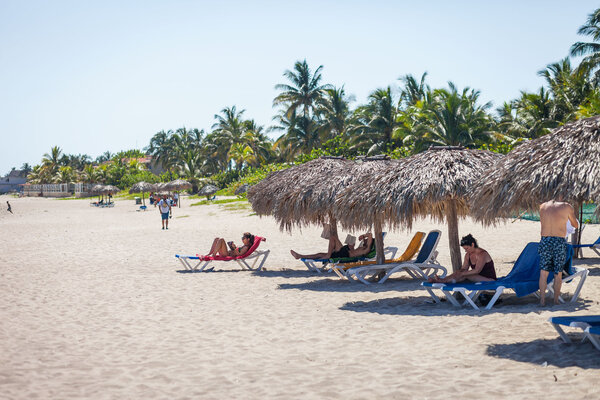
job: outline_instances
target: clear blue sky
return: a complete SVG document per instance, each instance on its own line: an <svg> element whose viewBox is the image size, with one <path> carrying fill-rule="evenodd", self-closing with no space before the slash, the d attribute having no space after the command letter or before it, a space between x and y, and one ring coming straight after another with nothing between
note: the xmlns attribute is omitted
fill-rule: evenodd
<svg viewBox="0 0 600 400"><path fill-rule="evenodd" d="M342 86L362 104L373 89L397 84L400 75L429 73L428 82L432 87L445 86L447 81L481 90L483 101L493 101L495 107L518 96L521 90L535 91L543 84L536 72L568 55L570 44L583 39L575 32L598 5L595 1L534 0L526 1L311 1L294 2L274 1L59 1L0 0L0 124L2 143L0 154L0 176L25 162L38 165L43 154L57 144L65 153L86 153L94 158L103 152L145 147L157 131L184 127L210 130L214 115L227 106L235 105L262 125L271 125L275 84L284 82L283 72L305 57L312 68L323 65L324 82Z"/></svg>

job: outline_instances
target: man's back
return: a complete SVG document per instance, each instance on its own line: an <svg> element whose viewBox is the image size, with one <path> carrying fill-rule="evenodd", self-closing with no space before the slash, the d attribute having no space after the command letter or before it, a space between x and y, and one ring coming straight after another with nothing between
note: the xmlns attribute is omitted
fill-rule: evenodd
<svg viewBox="0 0 600 400"><path fill-rule="evenodd" d="M570 220L572 225L577 228L578 224L575 217L573 207L568 203L551 200L541 205L539 209L541 226L541 236L564 237L567 235L566 228L567 220Z"/></svg>

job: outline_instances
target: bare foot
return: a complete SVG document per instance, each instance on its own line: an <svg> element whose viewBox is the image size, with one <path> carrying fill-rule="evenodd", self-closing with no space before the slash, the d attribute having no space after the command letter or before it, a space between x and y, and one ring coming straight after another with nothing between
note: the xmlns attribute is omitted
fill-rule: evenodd
<svg viewBox="0 0 600 400"><path fill-rule="evenodd" d="M300 255L294 251L292 250L290 250L291 255L296 259L299 259L300 257Z"/></svg>

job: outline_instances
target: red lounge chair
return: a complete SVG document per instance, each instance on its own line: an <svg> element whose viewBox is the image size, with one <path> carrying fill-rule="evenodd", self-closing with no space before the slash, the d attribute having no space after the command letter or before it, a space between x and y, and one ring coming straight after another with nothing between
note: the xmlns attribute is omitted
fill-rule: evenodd
<svg viewBox="0 0 600 400"><path fill-rule="evenodd" d="M214 261L222 261L226 262L231 261L236 261L242 269L255 270L260 271L262 268L271 250L257 250L257 249L262 241L266 241L266 239L255 235L254 243L244 255L232 257L230 256L205 256L199 255L193 256L175 255L187 270L194 271L212 271L214 267L206 269L209 264ZM249 265L247 261L253 259L254 259L252 265ZM261 260L257 268L255 266L259 260ZM195 265L190 264L198 260Z"/></svg>

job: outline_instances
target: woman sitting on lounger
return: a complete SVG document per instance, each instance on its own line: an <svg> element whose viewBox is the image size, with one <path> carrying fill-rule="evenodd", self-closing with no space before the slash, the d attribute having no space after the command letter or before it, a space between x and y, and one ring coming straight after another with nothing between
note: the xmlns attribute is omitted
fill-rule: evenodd
<svg viewBox="0 0 600 400"><path fill-rule="evenodd" d="M360 246L356 248L349 245L343 245L339 239L336 232L329 231L329 244L328 251L312 254L300 254L291 249L290 251L293 257L297 259L303 258L308 259L324 259L356 257L360 257L369 253L372 249L374 244L374 240L371 233L365 233L357 238L362 241Z"/></svg>
<svg viewBox="0 0 600 400"><path fill-rule="evenodd" d="M255 236L248 232L245 232L242 237L243 246L238 248L232 241L226 242L224 238L215 238L212 245L210 250L207 256L232 256L232 257L244 255L250 248L254 242Z"/></svg>
<svg viewBox="0 0 600 400"><path fill-rule="evenodd" d="M470 234L461 239L460 245L466 252L462 267L457 271L443 278L432 277L428 279L429 282L442 283L455 283L463 281L479 282L482 281L493 281L497 279L493 260L487 251L478 247L477 240Z"/></svg>

